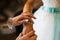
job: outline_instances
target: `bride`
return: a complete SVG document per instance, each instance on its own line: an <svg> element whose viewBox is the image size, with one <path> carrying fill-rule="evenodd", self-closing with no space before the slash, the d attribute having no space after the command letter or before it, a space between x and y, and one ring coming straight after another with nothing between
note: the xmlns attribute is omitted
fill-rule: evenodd
<svg viewBox="0 0 60 40"><path fill-rule="evenodd" d="M36 11L34 15L36 18L37 19L32 19L34 20L34 24L25 23L24 26L22 33L25 35L25 34L34 29L36 34L37 34L37 40L60 40L60 0L42 0L43 4L43 6L42 6ZM29 14L29 12L32 16L32 11L31 11L35 0L28 0L25 5L23 9L23 14ZM31 22L33 20L31 19L32 20L28 20Z"/></svg>
<svg viewBox="0 0 60 40"><path fill-rule="evenodd" d="M37 19L35 21L34 28L38 37L37 40L60 40L60 28L59 30L60 26L60 2L59 4L60 0L42 0L43 4L43 6L42 6L36 11L34 15Z"/></svg>
<svg viewBox="0 0 60 40"><path fill-rule="evenodd" d="M40 7L34 14L34 16L37 18L34 20L34 24L33 27L35 31L35 33L36 33L38 38L36 39L39 40L60 40L60 28L59 30L60 26L60 20L59 22L60 18L60 3L59 5L60 0L42 0L43 4L44 5ZM30 10L32 9L30 8L29 8ZM25 5L24 7L26 7ZM32 4L32 3L31 2L31 4ZM30 6L31 6L31 5L30 4ZM27 8L28 8L28 7L27 6ZM25 8L25 10L26 10L26 9ZM29 10L29 12L30 12L30 11Z"/></svg>

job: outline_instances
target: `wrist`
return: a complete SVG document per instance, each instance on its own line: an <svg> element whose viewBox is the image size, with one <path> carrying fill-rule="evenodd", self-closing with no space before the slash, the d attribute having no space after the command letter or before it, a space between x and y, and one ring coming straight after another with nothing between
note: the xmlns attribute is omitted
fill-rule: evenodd
<svg viewBox="0 0 60 40"><path fill-rule="evenodd" d="M15 27L14 26L12 23L12 18L9 18L7 22L7 24L10 30L11 29L13 28L11 27Z"/></svg>
<svg viewBox="0 0 60 40"><path fill-rule="evenodd" d="M32 13L32 11L23 11L23 13Z"/></svg>

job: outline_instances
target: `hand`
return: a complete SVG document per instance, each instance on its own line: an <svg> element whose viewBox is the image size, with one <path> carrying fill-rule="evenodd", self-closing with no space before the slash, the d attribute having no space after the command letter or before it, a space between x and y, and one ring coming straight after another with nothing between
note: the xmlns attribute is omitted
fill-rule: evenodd
<svg viewBox="0 0 60 40"><path fill-rule="evenodd" d="M34 31L32 31L26 34L27 35L22 35L22 33L15 39L17 40L36 40L37 36L35 34L34 36Z"/></svg>
<svg viewBox="0 0 60 40"><path fill-rule="evenodd" d="M27 22L25 20L27 19L31 21L29 22L33 22L32 19L32 18L36 19L35 18L32 13L28 12L26 12L22 13L22 14L12 18L12 21L11 21L13 25L17 25L15 26L22 24Z"/></svg>
<svg viewBox="0 0 60 40"><path fill-rule="evenodd" d="M22 14L25 14L26 16L31 17L28 20L30 23L35 23L33 22L32 17L33 19L36 19L36 17L33 14L32 12L23 12ZM27 15L28 14L28 15Z"/></svg>

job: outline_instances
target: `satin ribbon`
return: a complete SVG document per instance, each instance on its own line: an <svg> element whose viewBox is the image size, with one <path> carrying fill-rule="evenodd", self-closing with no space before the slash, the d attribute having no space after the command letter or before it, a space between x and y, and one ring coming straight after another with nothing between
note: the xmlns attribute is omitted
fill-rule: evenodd
<svg viewBox="0 0 60 40"><path fill-rule="evenodd" d="M42 7L41 6L42 10L52 13L56 13L60 12L60 8L51 8L43 6Z"/></svg>
<svg viewBox="0 0 60 40"><path fill-rule="evenodd" d="M60 15L58 13L60 12L60 8L51 8L42 6L41 9L47 12L54 13L54 39L52 40L57 40L57 37L56 37L58 33L58 40L60 40Z"/></svg>

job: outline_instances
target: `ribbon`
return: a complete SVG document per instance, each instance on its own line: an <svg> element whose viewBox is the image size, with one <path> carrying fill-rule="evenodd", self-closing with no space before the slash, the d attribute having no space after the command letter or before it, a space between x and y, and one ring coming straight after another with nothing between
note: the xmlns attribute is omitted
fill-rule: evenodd
<svg viewBox="0 0 60 40"><path fill-rule="evenodd" d="M60 18L59 11L60 13L60 8L51 8L42 6L41 9L47 12L54 13L54 39L52 40L60 40ZM58 36L57 37L57 35L58 35Z"/></svg>

